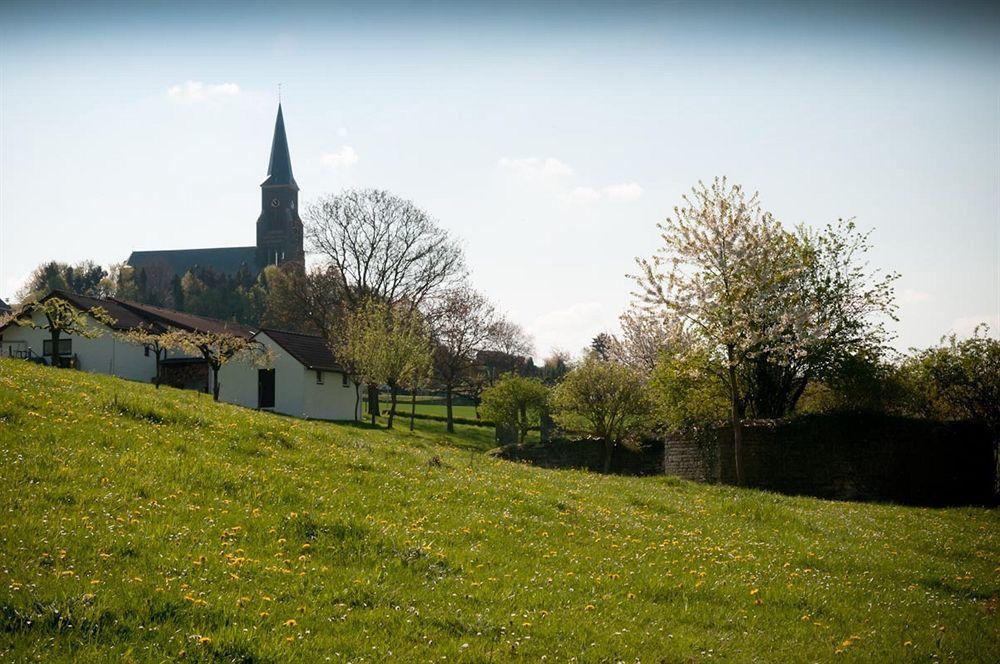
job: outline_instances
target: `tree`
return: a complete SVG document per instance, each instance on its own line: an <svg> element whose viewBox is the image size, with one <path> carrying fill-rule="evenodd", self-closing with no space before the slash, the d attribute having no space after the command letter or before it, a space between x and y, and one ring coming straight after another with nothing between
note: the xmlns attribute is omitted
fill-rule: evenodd
<svg viewBox="0 0 1000 664"><path fill-rule="evenodd" d="M553 348L549 356L544 359L542 367L540 371L541 377L546 384L553 385L563 378L567 374L570 369L571 357L568 352L557 348Z"/></svg>
<svg viewBox="0 0 1000 664"><path fill-rule="evenodd" d="M213 399L218 402L220 392L219 371L226 363L238 358L256 366L267 366L272 360L269 350L260 342L227 332L213 332L173 329L160 335L160 343L167 348L174 348L202 356L212 371L213 383Z"/></svg>
<svg viewBox="0 0 1000 664"><path fill-rule="evenodd" d="M92 327L88 319L92 318L103 325L112 325L116 321L101 307L94 307L82 310L65 300L56 296L51 296L39 301L30 301L21 305L11 313L10 321L20 326L49 331L51 344L51 366L61 366L59 358L60 341L63 335L73 335L85 338L96 338L105 332L98 327ZM35 320L39 314L45 318L44 322Z"/></svg>
<svg viewBox="0 0 1000 664"><path fill-rule="evenodd" d="M498 426L514 428L519 432L518 442L523 444L531 426L539 426L542 414L547 407L550 389L537 379L528 378L512 373L507 373L496 384L484 390L482 397L482 407L485 415Z"/></svg>
<svg viewBox="0 0 1000 664"><path fill-rule="evenodd" d="M757 416L774 417L792 409L809 379L840 357L863 346L880 346L886 331L874 320L878 314L892 315L892 283L896 275L879 276L868 272L858 259L868 248L866 236L856 233L853 224L830 226L823 235L800 230L797 236L785 230L771 214L763 210L756 193L748 197L738 185L730 186L725 178L716 178L710 186L699 183L660 227L663 245L650 260L639 260L640 274L633 276L639 286L639 297L647 313L663 317L669 327L678 327L692 344L705 346L698 351L722 358L720 379L729 393L737 482L742 482L742 420L750 406Z"/></svg>
<svg viewBox="0 0 1000 664"><path fill-rule="evenodd" d="M622 331L621 336L611 336L608 353L612 361L629 366L640 374L647 377L652 374L664 352L669 352L677 345L684 345L683 333L679 326L674 324L672 329L668 326L670 322L661 315L653 315L638 307L633 306L619 317L619 321Z"/></svg>
<svg viewBox="0 0 1000 664"><path fill-rule="evenodd" d="M988 425L996 436L1000 436L1000 340L990 337L988 325L977 326L971 338L959 339L954 333L942 339L940 345L918 352L903 362L901 370L911 395L911 402L920 414L944 418L976 419Z"/></svg>
<svg viewBox="0 0 1000 664"><path fill-rule="evenodd" d="M611 358L611 354L613 339L609 333L601 332L593 338L588 350L595 358L601 361L609 361Z"/></svg>
<svg viewBox="0 0 1000 664"><path fill-rule="evenodd" d="M494 307L482 295L468 287L459 287L446 292L436 304L430 315L435 344L434 365L437 378L446 393L447 432L454 433L453 410L453 398L455 390L476 366L477 350L489 348L496 338L497 325L500 320Z"/></svg>
<svg viewBox="0 0 1000 664"><path fill-rule="evenodd" d="M37 300L55 289L93 297L103 297L109 295L107 278L108 274L101 266L88 259L74 265L53 261L39 265L31 274L18 294L20 301Z"/></svg>
<svg viewBox="0 0 1000 664"><path fill-rule="evenodd" d="M162 360L166 357L168 350L162 330L156 330L146 326L141 326L119 333L119 337L126 342L142 346L152 352L155 358L155 369L154 384L157 390L160 386L162 377L161 366Z"/></svg>
<svg viewBox="0 0 1000 664"><path fill-rule="evenodd" d="M431 350L429 334L426 324L418 311L399 305L393 307L380 300L370 300L349 316L347 339L348 343L342 354L352 357L372 383L389 385L391 399L387 428L393 428L399 390L404 385L414 385L426 372L431 360Z"/></svg>
<svg viewBox="0 0 1000 664"><path fill-rule="evenodd" d="M640 376L629 367L609 362L602 362L593 357L588 357L577 367L569 372L553 393L556 421L568 428L583 425L590 434L602 440L605 448L604 463L604 473L609 471L614 451L622 442L649 428L650 406L645 393L645 386Z"/></svg>
<svg viewBox="0 0 1000 664"><path fill-rule="evenodd" d="M392 305L401 304L416 309L457 283L465 271L463 252L458 242L431 217L411 202L382 190L346 190L338 195L327 195L308 208L306 215L306 236L312 250L326 262L324 268L341 282L328 288L341 300L346 311L354 311L369 299L381 300ZM369 385L369 407L378 413L378 385ZM331 344L336 343L336 335L326 337Z"/></svg>

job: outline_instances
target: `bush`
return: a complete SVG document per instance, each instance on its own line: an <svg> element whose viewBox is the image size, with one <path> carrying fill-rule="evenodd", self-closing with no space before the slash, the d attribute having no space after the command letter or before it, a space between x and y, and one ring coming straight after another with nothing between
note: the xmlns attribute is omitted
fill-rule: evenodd
<svg viewBox="0 0 1000 664"><path fill-rule="evenodd" d="M524 443L530 428L539 426L542 413L547 407L549 396L549 389L541 381L511 373L502 376L501 381L483 391L481 406L484 415L495 422L500 427L507 427L518 431L518 443Z"/></svg>
<svg viewBox="0 0 1000 664"><path fill-rule="evenodd" d="M583 428L585 432L603 440L605 445L604 470L609 470L614 448L628 438L636 438L650 428L651 409L643 379L632 369L625 366L588 357L581 365L569 372L553 394L556 421L566 428Z"/></svg>

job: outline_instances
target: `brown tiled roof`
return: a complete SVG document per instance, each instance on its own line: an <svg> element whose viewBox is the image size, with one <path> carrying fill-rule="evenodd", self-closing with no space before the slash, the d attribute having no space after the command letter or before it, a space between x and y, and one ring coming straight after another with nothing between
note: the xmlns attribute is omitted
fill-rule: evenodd
<svg viewBox="0 0 1000 664"><path fill-rule="evenodd" d="M321 336L264 328L260 332L265 334L307 368L319 370L342 371L342 367L338 364L325 340Z"/></svg>
<svg viewBox="0 0 1000 664"><path fill-rule="evenodd" d="M255 330L234 321L225 321L213 318L175 311L169 309L112 298L108 302L113 302L145 318L161 324L192 331L220 333L226 333L246 338L253 336Z"/></svg>
<svg viewBox="0 0 1000 664"><path fill-rule="evenodd" d="M139 327L145 327L155 331L162 329L149 319L134 312L112 299L97 298L73 293L66 291L54 290L43 298L43 301L55 297L68 301L77 308L84 311L96 307L102 307L115 322L109 326L116 330L129 330Z"/></svg>

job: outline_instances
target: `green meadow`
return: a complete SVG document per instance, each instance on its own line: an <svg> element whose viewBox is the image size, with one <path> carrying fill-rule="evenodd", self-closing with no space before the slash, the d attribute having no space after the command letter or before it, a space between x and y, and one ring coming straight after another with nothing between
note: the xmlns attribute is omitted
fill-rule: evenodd
<svg viewBox="0 0 1000 664"><path fill-rule="evenodd" d="M358 425L303 421L214 403L205 395L0 359L0 660L272 662L301 661L636 661L999 661L1000 657L1000 512L981 508L931 509L821 501L658 478L631 478L539 469L494 459L482 453L490 440L444 434L441 423L421 422L412 434L402 418L395 432Z"/></svg>

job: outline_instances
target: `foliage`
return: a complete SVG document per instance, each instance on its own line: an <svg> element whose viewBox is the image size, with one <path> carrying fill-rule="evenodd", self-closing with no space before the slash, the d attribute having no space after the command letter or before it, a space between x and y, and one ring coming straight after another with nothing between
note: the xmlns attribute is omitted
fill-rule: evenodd
<svg viewBox="0 0 1000 664"><path fill-rule="evenodd" d="M699 183L660 227L662 245L651 259L638 261L641 272L635 276L642 305L649 314L661 317L688 337L687 348L703 346L698 352L723 358L719 379L729 393L738 479L742 478L740 421L749 410L755 417L778 417L792 411L810 379L824 372L847 354L883 348L886 336L880 317L893 315L892 276L869 271L861 259L868 249L867 236L858 233L852 222L833 224L820 234L800 228L797 234L789 233L760 203L757 194L747 196L741 188L717 177L709 186Z"/></svg>
<svg viewBox="0 0 1000 664"><path fill-rule="evenodd" d="M85 338L97 338L106 331L100 326L91 325L90 318L102 325L112 325L116 321L101 307L94 307L81 310L69 302L61 298L53 296L40 300L33 300L22 304L10 313L9 321L20 326L44 330L50 333L52 352L52 366L59 366L59 341L63 335L73 335ZM40 314L45 321L36 321L35 317Z"/></svg>
<svg viewBox="0 0 1000 664"><path fill-rule="evenodd" d="M400 305L393 306L383 301L370 299L348 316L338 351L339 356L347 359L350 364L366 382L376 385L389 385L391 401L388 419L388 428L392 429L395 413L396 399L401 386L413 387L424 383L431 369L432 358L430 337L426 323L417 311Z"/></svg>
<svg viewBox="0 0 1000 664"><path fill-rule="evenodd" d="M345 660L581 661L690 660L806 661L855 660L998 661L1000 655L993 601L1000 593L995 567L1000 545L1000 512L988 508L928 509L828 501L688 483L665 477L634 478L540 469L474 453L438 429L412 433L300 420L213 402L206 395L78 372L60 372L16 360L0 359L0 513L0 608L0 645L9 661L81 662L182 660L231 662L320 661L336 652ZM470 427L479 449L490 444L489 431Z"/></svg>
<svg viewBox="0 0 1000 664"><path fill-rule="evenodd" d="M640 376L629 367L588 357L580 365L569 372L553 392L553 402L556 421L564 426L575 427L581 422L585 423L587 433L603 440L605 444L605 472L609 469L614 449L625 440L639 435L650 428L651 409L647 398L645 386Z"/></svg>
<svg viewBox="0 0 1000 664"><path fill-rule="evenodd" d="M88 259L73 265L56 261L50 261L37 266L18 293L18 300L25 301L40 299L55 289L93 297L103 297L109 294L108 273L99 265Z"/></svg>
<svg viewBox="0 0 1000 664"><path fill-rule="evenodd" d="M485 389L482 396L482 407L484 415L498 426L507 427L518 430L518 443L524 443L530 428L539 425L541 416L547 406L550 390L540 380L507 373L496 384Z"/></svg>
<svg viewBox="0 0 1000 664"><path fill-rule="evenodd" d="M663 354L650 376L648 386L650 397L654 407L656 421L669 430L689 434L709 426L724 423L729 416L728 394L718 377L722 371L722 359L713 356L703 348L696 348L686 353Z"/></svg>
<svg viewBox="0 0 1000 664"><path fill-rule="evenodd" d="M493 305L480 294L467 286L446 291L430 311L430 318L433 330L435 376L446 394L446 401L449 432L453 431L452 414L452 403L455 389L464 382L477 367L478 352L494 346L502 319Z"/></svg>
<svg viewBox="0 0 1000 664"><path fill-rule="evenodd" d="M203 357L212 371L213 379L213 399L218 402L220 392L219 371L223 365L235 359L257 366L264 367L269 366L273 361L273 357L267 348L257 341L230 332L213 332L193 330L172 329L160 335L160 344L166 348L177 349Z"/></svg>
<svg viewBox="0 0 1000 664"><path fill-rule="evenodd" d="M1000 340L989 337L989 327L981 324L970 338L962 339L953 334L943 338L940 345L917 352L901 364L900 377L907 391L911 408L919 414L946 419L975 419L984 422L1000 436Z"/></svg>

